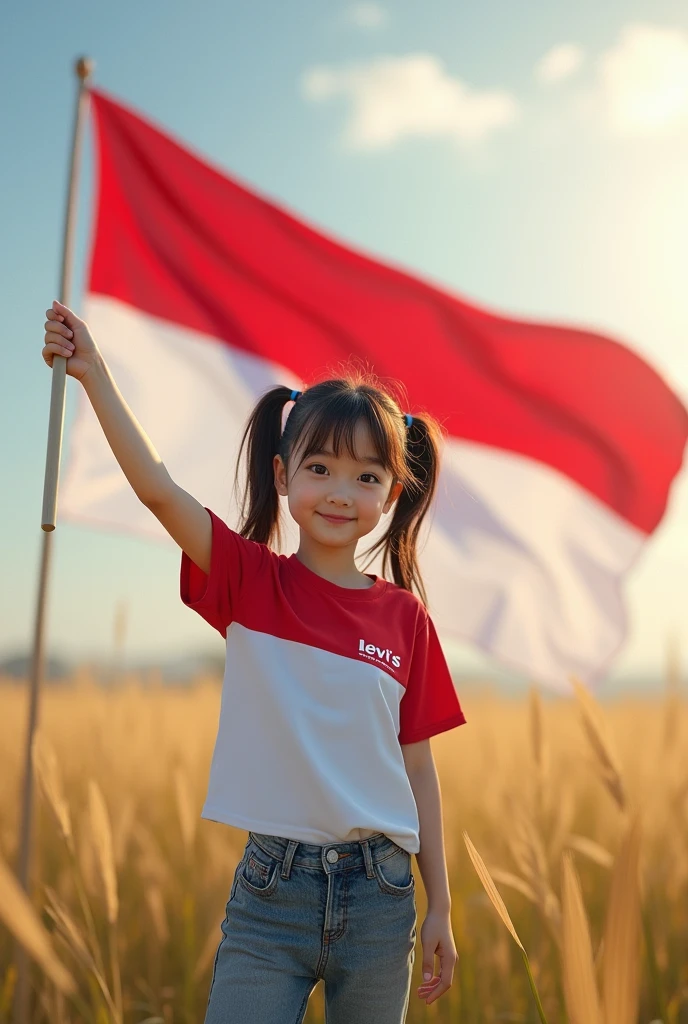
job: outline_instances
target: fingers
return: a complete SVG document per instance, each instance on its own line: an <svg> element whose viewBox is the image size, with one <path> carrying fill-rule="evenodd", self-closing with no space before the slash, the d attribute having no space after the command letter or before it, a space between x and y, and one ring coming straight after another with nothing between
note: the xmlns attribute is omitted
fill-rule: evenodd
<svg viewBox="0 0 688 1024"><path fill-rule="evenodd" d="M423 975L431 975L418 986L417 993L418 997L424 999L428 1005L436 1000L452 986L454 969L458 958L456 952L445 953L441 947L435 953L440 963L439 975L434 973L434 954L430 962L423 962Z"/></svg>
<svg viewBox="0 0 688 1024"><path fill-rule="evenodd" d="M423 981L418 987L418 994L420 998L426 998L430 993L434 992L441 978L434 973L434 955L431 960L423 963Z"/></svg>
<svg viewBox="0 0 688 1024"><path fill-rule="evenodd" d="M63 321L70 325L75 326L83 324L83 321L78 317L76 313L68 307L57 300L54 300L52 304L52 311ZM48 318L51 319L49 312L47 312Z"/></svg>
<svg viewBox="0 0 688 1024"><path fill-rule="evenodd" d="M453 973L455 961L450 959L448 963L443 963L443 957L440 955L441 966L439 975L435 975L430 979L424 982L418 989L418 993L419 997L425 999L427 1005L433 1002L446 992L451 987L453 980Z"/></svg>
<svg viewBox="0 0 688 1024"><path fill-rule="evenodd" d="M46 347L53 346L53 350L63 350L71 355L75 349L74 343L70 340L53 333L46 333L45 338L45 343Z"/></svg>
<svg viewBox="0 0 688 1024"><path fill-rule="evenodd" d="M51 342L44 346L42 353L43 357L49 366L52 364L52 355L55 354L69 358L73 353L73 349L66 348L64 344L62 344ZM49 363L48 360L48 356L51 357Z"/></svg>
<svg viewBox="0 0 688 1024"><path fill-rule="evenodd" d="M50 308L46 310L45 334L44 339L45 343L42 352L42 356L47 365L52 368L55 354L68 359L77 350L73 338L73 329L84 323L67 306L55 300Z"/></svg>
<svg viewBox="0 0 688 1024"><path fill-rule="evenodd" d="M451 986L448 984L441 984L441 977L435 975L430 981L426 982L419 988L418 992L419 998L425 999L427 1006L438 998Z"/></svg>
<svg viewBox="0 0 688 1024"><path fill-rule="evenodd" d="M48 366L52 366L53 358L55 354L68 358L74 353L74 347L73 343L55 334L47 333L45 337L46 343L42 351L42 355Z"/></svg>
<svg viewBox="0 0 688 1024"><path fill-rule="evenodd" d="M67 325L55 320L49 319L45 322L44 326L46 333L46 339L48 334L52 334L56 336L60 336L67 339L71 339L73 336L73 332Z"/></svg>
<svg viewBox="0 0 688 1024"><path fill-rule="evenodd" d="M55 355L59 355L67 359L69 354L64 351L57 351L53 348L46 346L42 351L43 358L47 365L52 368Z"/></svg>
<svg viewBox="0 0 688 1024"><path fill-rule="evenodd" d="M441 980L441 977L437 975L433 975L428 979L423 981L423 982L418 988L418 993L421 998L426 998L429 994L434 992Z"/></svg>

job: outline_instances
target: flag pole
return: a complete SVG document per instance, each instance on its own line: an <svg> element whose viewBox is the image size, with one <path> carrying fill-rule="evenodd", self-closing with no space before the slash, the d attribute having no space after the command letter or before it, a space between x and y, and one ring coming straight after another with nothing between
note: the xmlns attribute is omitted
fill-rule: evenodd
<svg viewBox="0 0 688 1024"><path fill-rule="evenodd" d="M21 796L21 827L17 871L18 879L23 888L28 892L32 833L33 785L32 745L37 725L39 697L44 668L45 613L57 508L57 494L64 419L66 380L66 357L53 355L50 409L41 524L42 530L42 549L34 629L34 640L31 666L29 710L24 757L24 774ZM81 146L88 99L88 80L94 68L93 60L83 57L76 60L74 68L78 82L66 200L59 298L63 304L70 305L73 281L74 251ZM17 981L15 993L13 1018L16 1024L28 1024L30 994L28 957L23 947L18 945L16 951Z"/></svg>

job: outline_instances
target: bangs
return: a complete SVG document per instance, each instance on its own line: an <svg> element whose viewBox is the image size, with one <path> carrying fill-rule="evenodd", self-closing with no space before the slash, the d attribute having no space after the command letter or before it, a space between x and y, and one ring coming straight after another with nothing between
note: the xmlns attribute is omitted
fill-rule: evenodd
<svg viewBox="0 0 688 1024"><path fill-rule="evenodd" d="M344 447L352 459L362 461L361 456L374 453L386 470L398 477L402 475L404 469L400 445L394 443L394 433L385 427L383 420L390 417L369 397L359 392L349 392L327 397L308 413L301 427L296 445L301 454L298 465L310 456L322 452L330 439L335 456L339 457ZM373 451L357 452L355 445L355 432L358 422L363 422L368 428Z"/></svg>

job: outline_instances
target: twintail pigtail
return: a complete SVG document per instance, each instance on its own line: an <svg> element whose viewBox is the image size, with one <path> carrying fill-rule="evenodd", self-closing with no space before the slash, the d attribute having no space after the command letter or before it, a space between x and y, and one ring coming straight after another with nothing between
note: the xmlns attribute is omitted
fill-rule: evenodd
<svg viewBox="0 0 688 1024"><path fill-rule="evenodd" d="M428 601L418 562L417 544L421 526L433 500L439 475L441 434L439 423L429 415L415 416L407 418L406 433L406 462L413 481L406 485L395 503L389 528L371 550L383 549L382 575L386 577L389 569L396 584L412 592L414 588L427 608Z"/></svg>
<svg viewBox="0 0 688 1024"><path fill-rule="evenodd" d="M274 482L274 457L279 451L284 407L294 393L287 387L279 385L267 391L259 400L251 413L241 439L237 460L234 485L237 495L242 453L246 450L246 472L245 483L240 503L241 526L238 531L242 537L272 546L273 537L281 547L282 536L279 497Z"/></svg>

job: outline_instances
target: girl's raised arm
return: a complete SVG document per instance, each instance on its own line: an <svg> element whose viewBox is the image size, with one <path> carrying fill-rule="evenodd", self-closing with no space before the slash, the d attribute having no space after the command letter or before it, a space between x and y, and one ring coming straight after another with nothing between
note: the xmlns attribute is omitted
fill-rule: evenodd
<svg viewBox="0 0 688 1024"><path fill-rule="evenodd" d="M203 572L209 573L212 538L212 527L209 513L196 499L173 481L159 455L121 394L85 322L67 307L56 301L47 312L45 343L42 354L47 366L51 366L55 354L67 357L67 374L79 380L84 388L117 461L140 501L149 508L174 540Z"/></svg>

